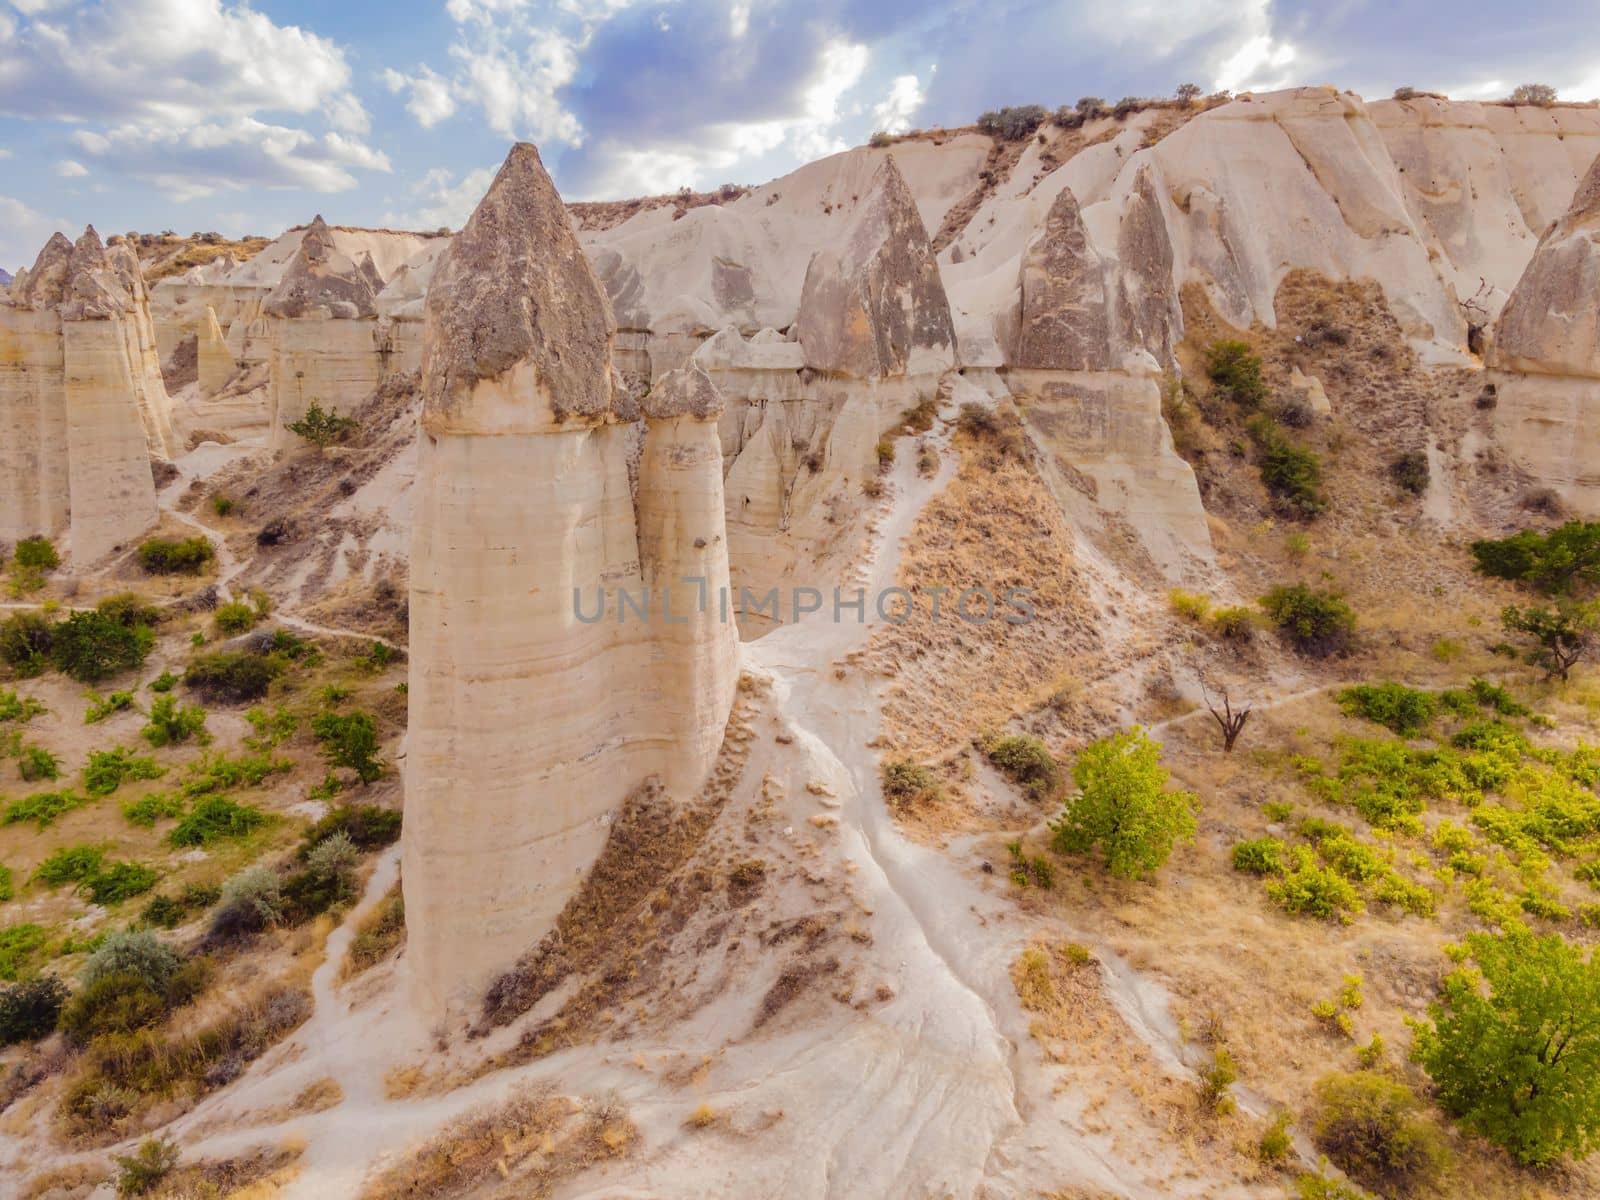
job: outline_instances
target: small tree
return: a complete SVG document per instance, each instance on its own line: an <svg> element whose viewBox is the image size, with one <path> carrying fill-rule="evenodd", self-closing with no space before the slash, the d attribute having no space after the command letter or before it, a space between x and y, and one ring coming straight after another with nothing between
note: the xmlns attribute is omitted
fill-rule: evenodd
<svg viewBox="0 0 1600 1200"><path fill-rule="evenodd" d="M119 1196L134 1197L146 1195L158 1186L178 1165L180 1154L175 1143L164 1136L159 1139L154 1138L146 1139L133 1156L117 1156L115 1160L119 1168L117 1191Z"/></svg>
<svg viewBox="0 0 1600 1200"><path fill-rule="evenodd" d="M1205 364L1208 377L1221 395L1248 411L1259 407L1267 397L1268 390L1262 374L1263 360L1252 351L1248 343L1237 339L1223 339L1211 344L1205 352Z"/></svg>
<svg viewBox="0 0 1600 1200"><path fill-rule="evenodd" d="M340 714L323 712L312 719L312 731L323 747L324 753L331 767L343 767L355 771L364 784L373 782L382 775L383 767L377 760L378 740L375 722L370 715L363 713Z"/></svg>
<svg viewBox="0 0 1600 1200"><path fill-rule="evenodd" d="M1192 793L1167 791L1169 774L1160 764L1160 747L1149 739L1142 728L1136 727L1089 745L1079 755L1072 772L1078 790L1066 801L1063 812L1051 826L1055 847L1062 852L1083 853L1099 845L1112 875L1132 879L1144 878L1161 867L1179 842L1192 840L1196 830L1194 811L1198 800Z"/></svg>
<svg viewBox="0 0 1600 1200"><path fill-rule="evenodd" d="M1534 643L1527 653L1527 662L1545 668L1549 676L1568 681L1572 667L1591 655L1600 634L1600 602L1592 601L1584 604L1549 607L1527 607L1509 606L1502 612L1502 624L1507 631L1532 638Z"/></svg>
<svg viewBox="0 0 1600 1200"><path fill-rule="evenodd" d="M320 452L335 443L343 442L357 430L359 424L353 419L323 409L318 400L312 399L302 419L286 424L289 431L316 446Z"/></svg>
<svg viewBox="0 0 1600 1200"><path fill-rule="evenodd" d="M1522 84L1514 89L1509 98L1513 105L1532 105L1548 107L1554 104L1557 98L1556 89L1548 84Z"/></svg>
<svg viewBox="0 0 1600 1200"><path fill-rule="evenodd" d="M1106 104L1104 98L1089 96L1080 98L1076 103L1075 109L1083 118L1087 119L1100 115L1105 110Z"/></svg>
<svg viewBox="0 0 1600 1200"><path fill-rule="evenodd" d="M1187 82L1178 86L1175 93L1176 98L1186 106L1191 104L1202 95L1202 90L1198 84Z"/></svg>
<svg viewBox="0 0 1600 1200"><path fill-rule="evenodd" d="M1441 1106L1468 1128L1499 1143L1524 1165L1550 1164L1566 1153L1582 1158L1600 1136L1600 956L1585 953L1556 934L1537 938L1524 933L1496 935L1472 934L1465 940L1477 967L1464 966L1447 977L1442 1001L1430 1007L1429 1021L1417 1023L1414 1055L1433 1080Z"/></svg>
<svg viewBox="0 0 1600 1200"><path fill-rule="evenodd" d="M1221 695L1221 710L1214 704L1202 679L1201 684L1203 697L1208 710L1218 725L1223 737L1223 746L1225 753L1231 753L1253 709L1248 705L1237 711L1232 708L1228 691L1223 689Z"/></svg>
<svg viewBox="0 0 1600 1200"><path fill-rule="evenodd" d="M1324 657L1347 652L1353 644L1356 625L1356 614L1338 592L1313 589L1303 583L1273 588L1260 602L1262 608L1284 636L1298 652L1314 657Z"/></svg>

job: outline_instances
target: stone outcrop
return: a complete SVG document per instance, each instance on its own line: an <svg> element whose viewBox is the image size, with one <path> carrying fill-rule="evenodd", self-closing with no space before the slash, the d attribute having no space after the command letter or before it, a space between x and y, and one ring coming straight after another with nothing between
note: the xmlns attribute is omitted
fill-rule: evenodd
<svg viewBox="0 0 1600 1200"><path fill-rule="evenodd" d="M718 604L727 580L717 393L703 372L668 375L650 395L643 418L613 384L610 309L532 145L514 148L477 211L440 261L428 296L423 368L424 399L411 570L411 678L404 878L411 968L420 1002L435 1012L465 1006L548 929L593 862L625 797L652 775L680 798L698 788L716 752L737 681L737 634Z"/></svg>
<svg viewBox="0 0 1600 1200"><path fill-rule="evenodd" d="M79 563L89 563L153 527L158 517L149 460L172 453L170 402L161 379L148 300L136 258L123 243L107 248L91 226L74 245L58 234L51 238L26 278L14 284L0 310L0 427L6 434L0 448L0 536L54 535L69 528L71 552Z"/></svg>
<svg viewBox="0 0 1600 1200"><path fill-rule="evenodd" d="M203 395L212 396L221 390L234 373L237 365L228 347L214 308L207 304L197 334L198 386Z"/></svg>
<svg viewBox="0 0 1600 1200"><path fill-rule="evenodd" d="M1589 516L1600 514L1600 455L1595 454L1600 435L1600 161L1598 157L1575 194L1569 211L1548 229L1506 304L1495 327L1488 359L1498 398L1495 414L1496 432L1514 464L1544 486L1554 488L1570 505Z"/></svg>

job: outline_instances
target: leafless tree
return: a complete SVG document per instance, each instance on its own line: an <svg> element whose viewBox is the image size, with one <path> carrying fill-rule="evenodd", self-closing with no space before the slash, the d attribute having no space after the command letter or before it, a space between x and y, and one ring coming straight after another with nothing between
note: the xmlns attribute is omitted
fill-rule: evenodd
<svg viewBox="0 0 1600 1200"><path fill-rule="evenodd" d="M1252 707L1248 705L1238 710L1233 709L1226 687L1221 691L1221 710L1213 701L1203 679L1201 679L1201 689L1208 710L1220 728L1223 738L1223 746L1225 753L1231 753L1252 711Z"/></svg>

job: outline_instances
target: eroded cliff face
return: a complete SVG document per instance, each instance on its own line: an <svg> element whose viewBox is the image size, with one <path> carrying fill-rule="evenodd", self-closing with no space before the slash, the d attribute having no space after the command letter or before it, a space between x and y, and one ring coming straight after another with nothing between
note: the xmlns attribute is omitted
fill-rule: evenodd
<svg viewBox="0 0 1600 1200"><path fill-rule="evenodd" d="M1548 229L1503 310L1494 331L1489 358L1498 398L1495 414L1495 428L1513 463L1541 484L1555 489L1572 507L1590 516L1600 512L1600 457L1595 450L1600 437L1600 162L1598 158L1574 196L1570 209Z"/></svg>
<svg viewBox="0 0 1600 1200"><path fill-rule="evenodd" d="M135 257L123 244L107 248L91 226L74 245L55 234L25 277L15 283L0 308L0 425L8 433L0 449L0 536L55 535L68 528L75 560L85 565L137 537L155 524L157 514L150 459L172 453L170 402L161 379L148 300Z"/></svg>
<svg viewBox="0 0 1600 1200"><path fill-rule="evenodd" d="M468 1005L547 930L591 866L625 797L653 774L680 797L698 787L719 744L737 677L737 634L717 608L728 581L715 389L704 374L663 380L639 429L635 407L614 388L608 306L533 146L518 145L439 266L428 299L423 369L424 400L411 571L411 679L404 881L411 963L418 998L434 1012ZM703 585L710 598L704 612L685 605ZM638 455L637 500L629 468Z"/></svg>

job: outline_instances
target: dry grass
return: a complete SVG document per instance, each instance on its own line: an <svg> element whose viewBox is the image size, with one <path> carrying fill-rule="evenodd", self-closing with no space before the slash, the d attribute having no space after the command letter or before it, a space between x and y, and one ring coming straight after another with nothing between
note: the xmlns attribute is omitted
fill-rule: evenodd
<svg viewBox="0 0 1600 1200"><path fill-rule="evenodd" d="M18 1193L19 1200L81 1200L111 1177L111 1169L106 1164L97 1162L79 1162L43 1171L31 1177Z"/></svg>
<svg viewBox="0 0 1600 1200"><path fill-rule="evenodd" d="M546 1092L520 1098L496 1109L464 1118L367 1184L360 1200L490 1200L508 1200L547 1195L556 1184L601 1164L625 1157L637 1140L637 1132L620 1105L602 1102L585 1104Z"/></svg>
<svg viewBox="0 0 1600 1200"><path fill-rule="evenodd" d="M388 957L405 939L404 905L401 884L397 881L372 910L365 916L357 927L350 943L343 971L345 978L358 975Z"/></svg>

